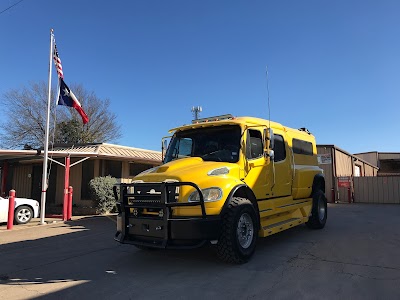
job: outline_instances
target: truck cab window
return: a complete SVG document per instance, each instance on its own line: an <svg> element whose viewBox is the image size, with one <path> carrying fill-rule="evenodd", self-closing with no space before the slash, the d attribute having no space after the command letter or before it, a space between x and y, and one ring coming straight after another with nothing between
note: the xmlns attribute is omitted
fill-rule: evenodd
<svg viewBox="0 0 400 300"><path fill-rule="evenodd" d="M192 139L190 138L184 138L180 140L179 147L179 154L182 156L191 156L192 146Z"/></svg>
<svg viewBox="0 0 400 300"><path fill-rule="evenodd" d="M292 143L293 145L293 151L295 154L312 155L313 155L313 147L311 142L309 142L302 140L297 139L293 139Z"/></svg>
<svg viewBox="0 0 400 300"><path fill-rule="evenodd" d="M262 136L260 131L258 130L250 130L252 129L248 130L248 134L246 146L246 158L249 159L253 159L258 158L263 156L263 149Z"/></svg>
<svg viewBox="0 0 400 300"><path fill-rule="evenodd" d="M274 135L274 161L277 162L285 160L286 156L285 144L284 141L283 136L275 134Z"/></svg>
<svg viewBox="0 0 400 300"><path fill-rule="evenodd" d="M194 130L189 129L184 131L178 132L174 135L171 141L164 160L164 163L177 159L188 157L199 157L206 161L228 162L233 163L239 160L241 134L241 127L229 125L227 126L209 127L201 128Z"/></svg>
<svg viewBox="0 0 400 300"><path fill-rule="evenodd" d="M185 138L187 137L180 139L176 139L172 142L171 142L166 155L165 160L168 161L172 160L191 156L192 150L192 146L193 142L191 138Z"/></svg>

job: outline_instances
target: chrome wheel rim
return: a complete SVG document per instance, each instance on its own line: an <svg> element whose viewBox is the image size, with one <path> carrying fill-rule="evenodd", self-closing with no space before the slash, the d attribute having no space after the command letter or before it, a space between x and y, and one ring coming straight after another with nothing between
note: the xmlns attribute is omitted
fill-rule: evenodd
<svg viewBox="0 0 400 300"><path fill-rule="evenodd" d="M29 221L30 217L31 217L31 213L29 209L22 209L18 212L17 217L17 218L20 222L24 223L28 221Z"/></svg>
<svg viewBox="0 0 400 300"><path fill-rule="evenodd" d="M322 197L320 197L318 203L318 212L319 220L322 221L324 220L326 212L326 209L324 201Z"/></svg>
<svg viewBox="0 0 400 300"><path fill-rule="evenodd" d="M237 233L238 241L241 247L244 248L248 248L251 244L253 240L254 227L253 222L251 216L247 213L243 213L245 214L242 214L238 222L237 229Z"/></svg>

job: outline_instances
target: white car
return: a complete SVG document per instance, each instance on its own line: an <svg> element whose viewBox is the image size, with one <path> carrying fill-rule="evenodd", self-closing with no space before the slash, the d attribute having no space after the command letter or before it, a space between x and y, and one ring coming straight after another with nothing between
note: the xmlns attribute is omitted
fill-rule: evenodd
<svg viewBox="0 0 400 300"><path fill-rule="evenodd" d="M16 224L24 224L29 222L33 218L37 218L39 215L39 202L35 200L31 199L23 198L15 198L14 222ZM9 199L7 198L0 197L0 223L8 221L8 215Z"/></svg>

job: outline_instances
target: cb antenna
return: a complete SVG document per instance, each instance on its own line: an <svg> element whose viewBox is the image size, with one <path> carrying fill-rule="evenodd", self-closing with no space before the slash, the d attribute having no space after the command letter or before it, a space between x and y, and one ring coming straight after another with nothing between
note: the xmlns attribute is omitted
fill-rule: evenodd
<svg viewBox="0 0 400 300"><path fill-rule="evenodd" d="M196 106L198 107L193 106L191 109L192 114L193 112L194 120L198 120L199 118L200 111L201 113L202 111L202 107L200 106Z"/></svg>
<svg viewBox="0 0 400 300"><path fill-rule="evenodd" d="M270 124L271 122L271 116L270 99L269 85L268 70L268 66L266 66L266 76L267 92L268 109L268 116L269 124L269 128L271 128Z"/></svg>

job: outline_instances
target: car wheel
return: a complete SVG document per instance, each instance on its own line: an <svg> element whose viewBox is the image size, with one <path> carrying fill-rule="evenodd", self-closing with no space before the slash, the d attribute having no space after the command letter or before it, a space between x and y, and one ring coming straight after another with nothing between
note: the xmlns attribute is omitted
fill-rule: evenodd
<svg viewBox="0 0 400 300"><path fill-rule="evenodd" d="M253 205L248 199L242 198L234 197L229 205L228 210L222 215L222 230L220 238L217 245L217 254L220 260L233 263L245 263L251 258L255 251L258 232L258 224L257 215Z"/></svg>
<svg viewBox="0 0 400 300"><path fill-rule="evenodd" d="M25 224L29 222L32 219L33 215L33 210L28 206L23 205L18 207L17 207L14 214L14 220L16 224Z"/></svg>

